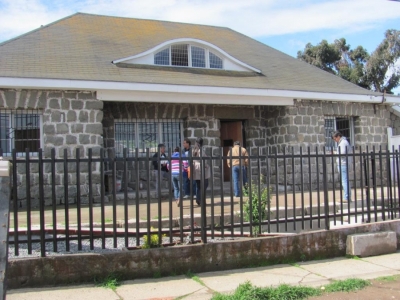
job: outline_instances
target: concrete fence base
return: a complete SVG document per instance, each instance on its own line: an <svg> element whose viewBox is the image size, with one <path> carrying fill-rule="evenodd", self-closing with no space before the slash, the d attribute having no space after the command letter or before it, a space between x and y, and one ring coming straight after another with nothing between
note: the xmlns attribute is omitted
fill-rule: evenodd
<svg viewBox="0 0 400 300"><path fill-rule="evenodd" d="M32 258L10 259L7 279L9 288L35 287L76 283L92 282L96 278L104 278L112 273L123 279L151 278L157 276L168 276L188 273L189 270L194 273L223 270L289 262L327 258L342 256L346 255L346 237L352 234L372 232L392 231L396 233L398 242L400 239L400 220L395 220L363 225L345 227L328 231L320 231L275 237L268 237L204 244L200 244L141 250L123 251L117 253L95 254L79 254L38 258Z"/></svg>

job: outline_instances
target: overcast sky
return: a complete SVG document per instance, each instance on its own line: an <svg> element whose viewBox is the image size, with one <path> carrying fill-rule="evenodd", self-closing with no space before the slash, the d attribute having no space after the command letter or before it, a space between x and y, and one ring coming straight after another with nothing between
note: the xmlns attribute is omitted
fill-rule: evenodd
<svg viewBox="0 0 400 300"><path fill-rule="evenodd" d="M325 39L331 42L343 36L353 48L361 44L371 53L383 38L386 29L395 29L400 30L400 2L385 0L179 0L38 0L0 0L0 42L17 36L77 12L127 17L163 20L221 26L228 27L247 35L288 54L293 56L309 42L316 44Z"/></svg>

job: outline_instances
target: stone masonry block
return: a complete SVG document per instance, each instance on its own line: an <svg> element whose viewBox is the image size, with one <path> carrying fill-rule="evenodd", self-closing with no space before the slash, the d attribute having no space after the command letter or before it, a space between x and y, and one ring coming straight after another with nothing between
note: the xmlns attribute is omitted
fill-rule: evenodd
<svg viewBox="0 0 400 300"><path fill-rule="evenodd" d="M43 133L46 134L55 134L55 128L54 124L46 124L44 125L43 126Z"/></svg>
<svg viewBox="0 0 400 300"><path fill-rule="evenodd" d="M14 91L5 91L4 94L6 102L7 107L10 108L15 108L16 98L16 92Z"/></svg>
<svg viewBox="0 0 400 300"><path fill-rule="evenodd" d="M89 119L89 115L87 111L80 111L79 116L79 121L83 123L87 123Z"/></svg>
<svg viewBox="0 0 400 300"><path fill-rule="evenodd" d="M88 124L87 123L85 132L87 133L94 134L102 134L103 132L102 124L100 123L97 124Z"/></svg>
<svg viewBox="0 0 400 300"><path fill-rule="evenodd" d="M83 109L84 103L83 101L79 100L73 100L72 99L71 104L72 109Z"/></svg>
<svg viewBox="0 0 400 300"><path fill-rule="evenodd" d="M84 100L89 99L93 99L95 98L93 94L94 93L88 92L80 92L82 93L78 93L78 99L82 99Z"/></svg>
<svg viewBox="0 0 400 300"><path fill-rule="evenodd" d="M85 108L89 110L98 109L100 110L103 109L103 103L102 101L88 100L89 101L85 101Z"/></svg>
<svg viewBox="0 0 400 300"><path fill-rule="evenodd" d="M72 124L71 127L71 133L83 133L83 124Z"/></svg>
<svg viewBox="0 0 400 300"><path fill-rule="evenodd" d="M61 101L61 109L65 110L69 110L70 108L70 100L66 99L67 98L62 98Z"/></svg>
<svg viewBox="0 0 400 300"><path fill-rule="evenodd" d="M57 134L64 134L69 132L69 128L67 124L63 123L59 123L61 124L56 124L56 130Z"/></svg>
<svg viewBox="0 0 400 300"><path fill-rule="evenodd" d="M397 251L397 237L395 232L391 231L387 231L385 232L377 232L371 233L355 234L347 236L346 247L346 254L350 255L354 255L362 257L393 253Z"/></svg>
<svg viewBox="0 0 400 300"><path fill-rule="evenodd" d="M68 111L67 114L67 122L75 122L77 120L76 111Z"/></svg>
<svg viewBox="0 0 400 300"><path fill-rule="evenodd" d="M49 108L54 109L60 109L60 106L59 99L50 99L49 102Z"/></svg>

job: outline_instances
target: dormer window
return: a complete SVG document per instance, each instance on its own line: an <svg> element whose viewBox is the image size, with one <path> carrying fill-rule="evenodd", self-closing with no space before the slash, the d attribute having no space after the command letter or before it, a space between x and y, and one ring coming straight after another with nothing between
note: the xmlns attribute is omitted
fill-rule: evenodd
<svg viewBox="0 0 400 300"><path fill-rule="evenodd" d="M198 68L202 68L223 69L223 62L221 58L207 49L192 45L188 44L174 44L154 54L154 65L175 66L180 66Z"/></svg>
<svg viewBox="0 0 400 300"><path fill-rule="evenodd" d="M261 73L261 71L233 57L222 49L210 43L198 39L186 38L180 38L178 39L170 40L156 46L144 52L131 56L114 60L113 63L121 67L129 67L135 65L152 66L159 69L160 66L173 67L181 67L201 69L211 69L218 70L217 73L222 74L220 71L252 72ZM191 72L191 70L186 71Z"/></svg>

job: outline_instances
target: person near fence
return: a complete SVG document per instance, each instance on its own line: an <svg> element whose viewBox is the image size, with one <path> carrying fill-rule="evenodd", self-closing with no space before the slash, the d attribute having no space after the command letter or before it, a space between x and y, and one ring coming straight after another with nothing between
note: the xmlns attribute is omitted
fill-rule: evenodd
<svg viewBox="0 0 400 300"><path fill-rule="evenodd" d="M158 152L153 155L153 176L155 179L155 183L156 193L157 197L161 197L160 192L159 183L160 185L159 178L162 182L162 180L169 180L167 164L168 162L167 157L165 153L165 145L161 143L161 144L158 145ZM158 157L160 157L160 161L158 163ZM160 171L160 179L159 176L159 169Z"/></svg>
<svg viewBox="0 0 400 300"><path fill-rule="evenodd" d="M180 173L184 171L185 169L187 170L188 165L187 160L182 159L186 157L184 153L180 154L180 149L179 147L175 147L174 152L171 157L171 164L166 165L170 171L172 176L172 180L174 191L174 197L178 207L180 206Z"/></svg>
<svg viewBox="0 0 400 300"><path fill-rule="evenodd" d="M183 185L184 197L182 198L186 199L190 197L190 179L188 175L188 170L186 167L183 172ZM182 153L187 157L189 157L189 152L191 148L191 143L190 139L186 138L184 138L183 143L183 151ZM193 184L193 192L195 192L195 184Z"/></svg>
<svg viewBox="0 0 400 300"><path fill-rule="evenodd" d="M231 168L234 187L234 197L240 197L242 191L240 186L241 180L241 173L242 175L242 184L246 189L247 183L247 177L248 155L247 150L241 146L239 141L234 141L234 147L229 150L228 155L227 163L229 168ZM230 156L235 157L244 157L242 158L232 158L232 166Z"/></svg>
<svg viewBox="0 0 400 300"><path fill-rule="evenodd" d="M193 179L196 183L196 201L197 205L202 205L200 204L204 201L205 204L206 195L206 191L208 186L208 181L210 177L210 167L206 160L202 159L203 160L193 160L191 168L191 172L193 172ZM199 137L196 140L195 145L192 151L192 158L198 158L200 157L205 158L207 157L203 148L202 149L203 143L203 139ZM203 178L204 179L203 186L201 190Z"/></svg>
<svg viewBox="0 0 400 300"><path fill-rule="evenodd" d="M337 143L338 147L336 155L340 153L340 160L337 156L337 163L338 171L340 175L342 187L344 193L343 198L343 202L351 202L351 189L348 176L349 172L349 168L351 165L351 156L348 155L352 152L351 147L346 137L344 137L340 131L334 131L332 134L332 139Z"/></svg>

